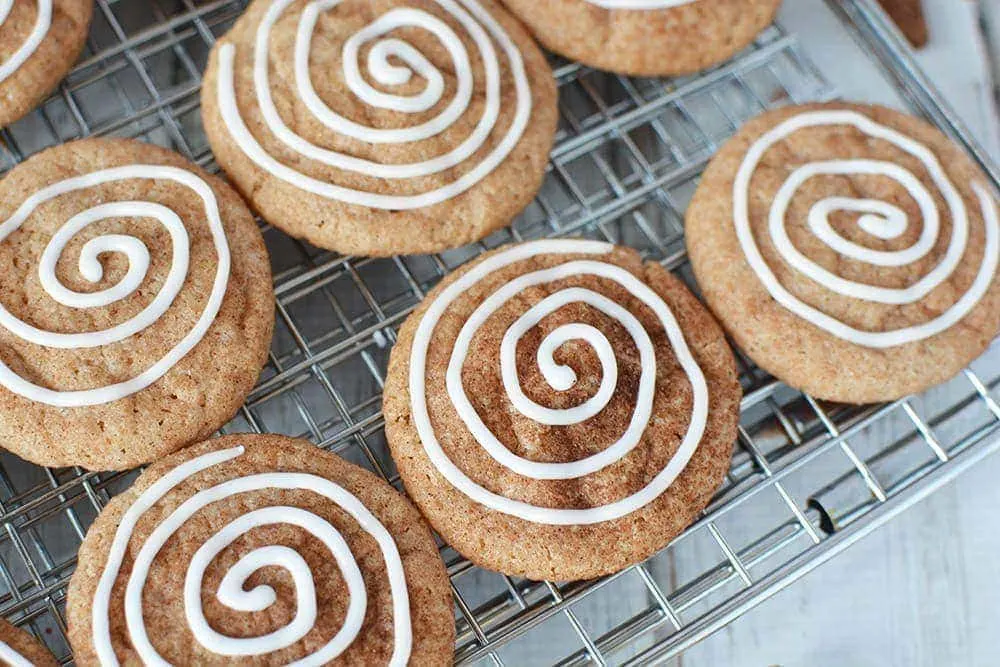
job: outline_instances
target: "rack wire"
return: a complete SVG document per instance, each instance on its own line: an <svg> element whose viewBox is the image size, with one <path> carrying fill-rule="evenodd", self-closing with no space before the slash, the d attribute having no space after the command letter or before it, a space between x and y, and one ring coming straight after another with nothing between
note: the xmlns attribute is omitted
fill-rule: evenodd
<svg viewBox="0 0 1000 667"><path fill-rule="evenodd" d="M651 560L609 577L590 582L532 582L481 570L443 546L454 595L458 636L455 657L457 664L650 664L676 655L840 551L998 448L1000 354L993 349L945 387L891 404L859 407L822 403L774 381L736 350L745 397L732 466L722 489L697 522ZM774 105L834 98L835 92L792 35L774 26L735 59L702 75L669 81L625 78L554 59L560 94L561 122L543 191L513 225L478 244L432 256L380 259L345 257L314 249L261 223L273 261L278 322L270 359L258 385L225 432L272 431L301 436L372 470L402 488L384 441L379 405L389 350L402 321L442 275L486 249L515 240L572 234L626 244L675 271L692 285L683 244L683 211L706 160L743 121ZM243 0L98 0L86 56L38 112L0 132L0 175L45 146L91 135L132 136L173 148L202 165L215 169L200 123L197 97L208 50L244 8ZM90 473L77 469L43 469L3 453L0 463L0 614L37 634L66 663L72 662L63 614L66 588L85 529L111 496L127 487L136 473ZM881 67L914 108L963 140L962 131L906 61L868 0L829 0L861 40L881 40L871 67Z"/></svg>

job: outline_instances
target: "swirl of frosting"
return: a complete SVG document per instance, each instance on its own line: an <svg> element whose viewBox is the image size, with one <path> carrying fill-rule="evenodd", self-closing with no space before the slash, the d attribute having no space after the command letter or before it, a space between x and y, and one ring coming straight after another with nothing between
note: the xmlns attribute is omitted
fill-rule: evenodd
<svg viewBox="0 0 1000 667"><path fill-rule="evenodd" d="M120 252L129 260L126 275L113 286L94 292L76 292L64 286L55 275L58 260L73 237L87 227L102 220L120 217L139 217L155 219L168 231L171 239L171 266L159 292L143 310L128 320L104 330L80 333L64 333L40 329L18 318L0 303L0 325L26 342L51 348L66 349L97 348L121 341L147 328L164 315L182 288L189 268L189 237L182 221L173 211L159 204L139 201L122 201L97 205L73 216L56 231L43 251L39 264L39 279L44 291L56 301L71 308L86 309L107 306L134 293L145 279L150 263L149 251L139 238L118 234L107 234L90 239L82 247L79 260L79 272L87 280L95 284L103 279L103 267L98 257L105 252ZM39 206L64 194L116 181L137 179L168 180L190 188L202 201L218 259L213 285L202 314L187 334L157 362L135 377L115 384L86 390L60 391L38 385L20 376L0 360L0 385L30 400L58 407L77 407L107 403L140 391L160 378L200 342L216 317L226 292L230 269L230 254L215 195L209 184L192 172L176 167L156 165L131 165L97 171L63 180L36 191L23 202L9 219L0 222L0 243L17 230Z"/></svg>
<svg viewBox="0 0 1000 667"><path fill-rule="evenodd" d="M781 285L761 254L750 227L750 180L766 151L795 132L805 128L836 125L850 125L870 137L890 143L922 163L947 207L953 230L943 258L929 273L905 288L888 288L853 281L836 275L801 253L792 243L785 226L786 213L797 190L811 178L824 175L873 175L891 178L905 189L921 210L922 230L916 243L901 250L885 251L869 248L841 236L828 221L831 212L840 210L860 214L856 223L866 232L881 239L894 239L906 231L908 224L906 212L886 202L843 196L828 197L813 203L806 220L812 233L840 255L881 267L903 267L923 258L936 246L940 230L940 214L933 194L912 172L893 162L868 159L837 159L805 164L793 170L774 196L768 215L768 233L778 253L792 267L828 289L848 297L877 303L901 305L919 301L950 277L963 258L968 241L970 222L965 202L934 153L919 142L852 110L805 112L785 120L755 141L747 152L734 181L734 225L748 263L774 299L793 313L830 333L852 343L874 348L888 348L924 339L944 331L966 316L991 286L1000 256L1000 227L995 199L979 182L970 184L978 199L985 228L984 255L972 285L948 310L921 324L885 331L859 330L801 301Z"/></svg>
<svg viewBox="0 0 1000 667"><path fill-rule="evenodd" d="M532 97L520 52L498 22L475 0L434 0L475 42L484 70L485 100L481 117L470 135L449 152L417 162L396 164L374 162L317 146L294 132L283 121L272 98L268 62L271 29L294 0L272 0L257 29L253 52L253 87L264 124L284 145L308 159L336 168L382 179L410 179L431 175L463 165L482 148L496 128L501 109L501 69L496 46L506 55L517 96L512 122L503 136L487 154L453 181L429 191L410 195L386 195L353 189L313 178L279 161L265 151L246 126L236 102L234 75L235 45L225 43L220 46L217 95L221 116L230 134L245 154L270 174L318 196L378 209L405 210L425 207L450 199L478 183L502 162L519 141L530 119ZM380 128L361 124L339 115L321 100L313 87L309 64L313 33L320 13L336 9L342 0L310 0L299 17L294 46L294 78L296 94L315 119L332 132L373 144L396 144L416 142L436 136L453 126L469 108L474 91L474 76L470 56L462 39L448 23L423 9L404 7L389 10L347 39L342 48L343 74L349 91L368 107L412 114L428 111L441 101L445 88L443 74L409 42L386 35L400 28L420 28L432 34L445 48L452 60L456 82L455 96L438 115L420 124L404 128ZM406 84L415 73L427 82L422 91L409 97L377 90L363 78L359 63L361 48L370 43L366 66L372 79L385 87Z"/></svg>
<svg viewBox="0 0 1000 667"><path fill-rule="evenodd" d="M0 82L2 82L13 74L36 50L48 32L51 24L52 12L52 0L37 0L38 4L36 21L31 31L25 40L7 59L0 63ZM4 23L13 7L14 0L0 0L0 28Z"/></svg>
<svg viewBox="0 0 1000 667"><path fill-rule="evenodd" d="M448 286L430 304L418 326L411 353L409 383L413 420L430 461L452 485L483 506L533 522L557 525L589 524L620 518L646 505L666 490L686 466L704 434L708 408L708 393L705 377L691 353L678 324L666 303L649 287L624 268L599 260L614 247L609 244L576 240L553 240L525 243L485 259ZM428 412L426 389L427 354L434 329L451 304L466 291L502 268L538 255L593 254L594 259L575 260L519 276L492 292L465 321L454 344L445 379L451 403L475 439L495 461L519 474L534 479L554 480L573 479L592 474L622 459L638 444L651 418L656 380L656 362L653 343L640 321L623 307L593 290L575 287L561 289L537 303L515 321L505 333L500 347L500 366L505 391L514 408L527 417L545 425L575 425L595 415L608 404L617 386L618 370L613 348L603 333L587 324L573 323L557 327L544 338L537 351L538 365L547 383L559 392L570 388L577 381L573 370L554 361L554 351L571 338L585 341L595 350L602 367L603 378L596 394L582 404L568 409L554 409L536 404L522 392L514 358L518 341L545 317L566 304L578 302L598 310L622 325L631 337L640 354L641 372L634 411L623 436L598 453L570 463L535 462L515 455L487 428L466 395L462 382L462 369L475 333L495 311L529 287L576 276L591 275L614 282L647 306L657 317L692 388L693 406L689 426L675 455L646 487L618 501L587 509L541 507L504 497L477 484L450 460L439 443Z"/></svg>
<svg viewBox="0 0 1000 667"><path fill-rule="evenodd" d="M257 528L277 524L295 525L311 534L330 551L347 586L349 601L343 626L324 646L290 664L301 666L322 665L336 658L353 642L362 628L367 607L367 592L360 568L340 532L325 518L299 507L269 506L241 515L210 536L198 549L187 566L183 590L185 617L194 637L205 648L220 656L263 656L296 643L315 626L318 612L314 578L304 558L296 550L278 545L260 547L243 555L224 575L217 591L218 602L238 612L264 612L277 600L275 589L263 584L247 591L244 586L252 574L266 567L281 567L291 575L296 595L296 614L288 624L266 635L254 637L231 637L214 630L206 620L202 600L202 586L206 569L216 556L240 537ZM408 593L400 554L390 533L356 496L328 479L307 473L271 472L233 478L193 494L162 520L148 536L135 557L128 576L124 602L126 623L132 646L145 665L168 665L150 641L143 622L143 591L151 565L164 544L199 510L234 496L262 490L306 490L321 495L349 514L378 544L385 562L392 598L394 641L390 665L402 667L409 659L412 643ZM118 665L111 638L109 611L112 593L138 521L168 493L195 474L239 457L246 451L240 446L203 454L172 469L146 489L125 512L117 528L94 596L91 622L94 644L101 665Z"/></svg>

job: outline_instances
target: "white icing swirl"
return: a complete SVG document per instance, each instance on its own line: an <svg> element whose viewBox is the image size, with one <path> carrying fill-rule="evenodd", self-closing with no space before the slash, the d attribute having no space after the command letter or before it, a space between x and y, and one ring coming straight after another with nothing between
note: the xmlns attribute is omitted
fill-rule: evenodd
<svg viewBox="0 0 1000 667"><path fill-rule="evenodd" d="M574 240L549 240L520 244L480 262L441 292L430 304L418 326L411 351L409 385L413 420L431 464L454 486L475 501L494 510L537 523L560 525L589 524L620 518L648 504L666 490L686 466L704 432L708 408L708 391L703 373L688 349L682 332L667 304L641 280L617 265L599 260L614 247L603 243ZM573 462L549 463L532 461L515 455L486 427L469 400L462 384L462 369L474 335L492 313L530 287L580 275L592 275L617 283L655 313L692 388L693 406L689 426L675 455L645 488L617 501L601 506L583 509L541 507L503 497L477 484L450 460L439 443L430 419L426 391L427 354L434 329L451 304L464 293L500 269L538 255L594 254L595 259L575 260L519 276L492 292L466 320L455 342L446 375L447 395L474 438L496 462L527 478L551 480L578 478L601 470L626 456L639 442L651 418L656 379L656 362L653 343L638 319L621 306L593 290L572 287L559 290L530 308L505 332L500 351L500 367L505 390L514 408L529 418L548 425L577 424L597 414L609 403L617 384L617 367L612 347L602 332L588 325L576 323L560 326L547 335L536 352L542 376L557 392L569 389L577 379L571 368L557 364L552 354L566 340L581 339L593 347L602 365L603 377L596 395L574 408L558 410L538 405L524 395L517 375L515 356L517 341L549 314L569 303L583 303L619 322L631 336L640 354L641 372L635 408L625 434L601 452Z"/></svg>
<svg viewBox="0 0 1000 667"><path fill-rule="evenodd" d="M484 68L485 96L483 114L470 135L451 151L414 163L382 164L320 147L295 134L283 121L272 98L268 66L271 29L294 0L273 0L257 28L253 54L253 86L264 124L285 146L306 158L340 169L382 179L408 179L424 177L461 166L482 148L496 128L501 108L501 71L494 40L506 56L514 85L516 102L510 127L492 150L454 181L423 193L411 195L386 195L358 190L315 179L283 163L268 154L248 129L237 106L234 76L235 45L226 43L220 45L217 95L221 116L231 136L246 155L268 173L318 196L372 208L402 210L427 207L458 195L482 180L502 162L519 141L531 116L531 93L519 50L497 21L475 0L434 0L475 42ZM319 98L313 86L309 63L312 37L320 13L335 10L342 0L311 0L300 15L294 49L294 76L297 95L313 116L331 132L374 144L414 143L438 135L454 125L468 109L475 88L471 61L463 41L445 21L422 9L404 7L389 10L346 40L342 49L343 75L350 91L367 106L411 114L427 111L441 101L445 88L443 74L417 49L402 39L385 36L398 28L416 27L430 32L440 41L452 59L457 86L455 96L437 116L419 125L400 129L382 128L359 124L336 113ZM371 43L366 65L372 79L385 87L408 83L415 72L427 82L423 90L415 96L395 95L375 89L362 76L358 60L362 46ZM397 59L406 65L395 64L390 59Z"/></svg>
<svg viewBox="0 0 1000 667"><path fill-rule="evenodd" d="M166 312L182 288L189 268L189 237L182 221L173 211L155 202L123 201L96 205L73 216L56 231L44 250L39 263L39 280L45 292L59 303L72 308L85 309L107 306L132 294L143 282L150 264L149 251L139 238L113 233L93 238L83 245L79 261L80 274L95 284L103 278L103 267L98 257L105 252L121 252L128 259L129 267L124 278L110 288L90 293L72 291L60 283L56 275L56 265L66 246L77 233L95 222L115 217L139 217L156 219L168 232L171 239L171 266L159 292L141 312L128 320L104 330L80 333L64 333L40 329L18 318L0 304L0 325L21 339L41 346L60 349L84 349L101 347L125 340L152 325ZM80 407L111 402L138 392L159 379L200 342L216 317L226 291L230 269L230 253L214 192L206 182L194 173L177 167L156 165L130 165L97 171L57 182L31 194L8 219L0 223L0 242L19 229L38 207L66 193L117 181L137 179L172 181L191 189L202 201L218 260L214 282L202 314L188 333L157 362L133 378L107 386L84 390L60 391L38 385L21 377L0 360L0 385L30 400L58 407Z"/></svg>
<svg viewBox="0 0 1000 667"><path fill-rule="evenodd" d="M32 662L23 656L3 641L0 641L0 659L12 667L34 667ZM0 20L3 16L3 8L0 4Z"/></svg>
<svg viewBox="0 0 1000 667"><path fill-rule="evenodd" d="M936 245L940 229L940 216L934 196L914 174L896 163L867 159L831 160L806 164L794 169L774 196L769 212L768 233L778 253L791 266L829 290L852 298L879 303L899 305L918 302L950 277L964 256L971 225L964 200L933 152L919 142L852 110L802 112L775 126L751 145L738 171L733 186L735 229L748 263L774 299L793 313L830 333L855 344L876 348L887 348L921 340L945 331L968 314L991 286L1000 254L1000 227L995 199L983 185L971 183L980 204L985 230L983 256L977 275L968 290L945 312L921 324L888 331L868 331L857 329L801 301L782 286L761 254L750 226L750 181L763 156L772 146L803 128L850 125L870 137L891 143L923 164L947 206L953 232L943 258L929 273L905 288L888 288L851 281L832 273L801 253L792 243L785 227L786 212L798 188L811 178L824 175L874 175L887 177L902 185L920 208L923 224L918 242L898 251L880 251L857 244L839 235L829 223L830 212L841 210L861 214L857 223L865 232L886 240L900 236L908 226L906 214L896 206L875 200L835 196L819 200L810 209L807 222L812 232L840 255L881 267L906 266L926 256Z"/></svg>
<svg viewBox="0 0 1000 667"><path fill-rule="evenodd" d="M38 3L36 21L31 31L25 40L14 52L10 57L0 63L0 83L12 75L36 50L49 31L52 15L52 0L37 0ZM0 0L0 28L7 18L13 6L14 0Z"/></svg>
<svg viewBox="0 0 1000 667"><path fill-rule="evenodd" d="M224 575L217 592L218 601L237 612L264 612L277 601L272 587L262 584L248 591L244 587L250 576L264 567L279 566L291 575L296 595L296 613L291 623L259 637L230 637L211 628L203 612L202 589L205 571L220 552L249 531L265 525L290 524L307 531L326 546L337 563L348 589L349 600L344 624L334 637L314 652L289 664L303 667L326 664L345 651L361 632L367 606L367 591L358 565L341 533L323 517L298 507L270 506L239 516L207 539L188 564L184 582L184 610L189 627L200 645L220 656L264 656L300 641L315 625L318 613L315 585L309 565L297 551L280 545L262 546L243 555ZM307 473L273 472L234 478L193 494L158 524L139 549L127 578L124 603L126 623L133 648L145 665L168 665L150 641L143 622L143 591L152 563L165 543L201 509L236 495L274 489L302 489L325 497L351 516L379 545L387 570L393 608L394 643L390 666L401 667L408 662L412 644L409 601L401 557L390 533L357 497L330 480ZM95 648L101 665L119 665L112 643L109 616L111 596L138 521L173 489L193 475L243 455L243 446L208 453L187 461L166 473L144 491L125 512L117 529L93 599L92 630Z"/></svg>

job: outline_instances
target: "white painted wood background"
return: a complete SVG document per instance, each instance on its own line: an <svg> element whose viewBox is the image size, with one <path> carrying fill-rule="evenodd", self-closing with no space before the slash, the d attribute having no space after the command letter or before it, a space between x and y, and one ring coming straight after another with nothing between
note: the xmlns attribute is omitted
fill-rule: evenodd
<svg viewBox="0 0 1000 667"><path fill-rule="evenodd" d="M1000 666L1000 458L993 457L877 532L670 663L679 667L735 666L836 667ZM1000 159L1000 135L994 78L1000 71L1000 0L924 0L932 40L919 55L921 64L978 139L995 159ZM870 83L845 63L838 86L846 96L871 97ZM818 39L812 56L817 59L842 57L837 44L824 44ZM799 35L810 36L810 17L797 17L792 10L786 20Z"/></svg>

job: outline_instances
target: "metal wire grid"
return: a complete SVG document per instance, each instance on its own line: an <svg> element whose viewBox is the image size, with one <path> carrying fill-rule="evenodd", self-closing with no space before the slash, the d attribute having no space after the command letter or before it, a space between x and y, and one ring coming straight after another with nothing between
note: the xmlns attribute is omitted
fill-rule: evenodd
<svg viewBox="0 0 1000 667"><path fill-rule="evenodd" d="M647 664L672 656L849 544L928 488L989 451L1000 422L998 354L991 352L948 386L892 405L855 407L824 404L773 381L737 351L745 395L738 441L727 482L699 521L653 559L603 580L571 583L531 582L480 570L445 546L442 551L451 575L458 629L456 661L461 664ZM668 82L607 75L558 61L562 121L543 191L513 226L474 246L433 256L384 259L347 258L314 249L263 225L274 267L278 322L270 360L260 382L226 432L274 431L303 436L401 485L384 443L380 410L384 371L397 326L441 275L487 248L513 240L572 234L629 244L690 280L683 244L681 216L698 174L718 145L744 120L774 105L832 97L833 91L787 33L773 27L733 61L701 76ZM200 75L210 46L244 7L240 0L138 2L99 0L87 56L40 111L0 133L0 173L45 146L89 135L135 136L171 147L209 168L214 165L197 116ZM0 459L0 613L37 633L64 662L71 662L63 611L66 587L85 529L111 496L129 485L135 473L94 474L75 469L45 470L4 454Z"/></svg>

